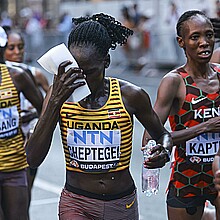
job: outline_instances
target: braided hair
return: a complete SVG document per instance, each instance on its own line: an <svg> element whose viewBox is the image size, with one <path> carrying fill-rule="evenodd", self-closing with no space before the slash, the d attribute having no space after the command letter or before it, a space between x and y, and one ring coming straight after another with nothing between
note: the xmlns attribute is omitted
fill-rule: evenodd
<svg viewBox="0 0 220 220"><path fill-rule="evenodd" d="M95 46L100 55L104 56L108 53L110 49L115 50L118 44L121 46L126 43L129 36L133 34L133 31L128 28L124 26L118 21L115 20L115 18L107 14L99 13L100 14L95 14L91 16L82 17L78 18L73 18L72 20L75 26L69 35L68 42L68 49L72 44L77 46L82 45L91 45Z"/></svg>
<svg viewBox="0 0 220 220"><path fill-rule="evenodd" d="M176 30L177 36L182 37L182 29L185 21L186 21L190 20L193 16L200 15L204 17L211 23L210 19L201 11L199 10L189 10L182 14L178 20L176 27Z"/></svg>

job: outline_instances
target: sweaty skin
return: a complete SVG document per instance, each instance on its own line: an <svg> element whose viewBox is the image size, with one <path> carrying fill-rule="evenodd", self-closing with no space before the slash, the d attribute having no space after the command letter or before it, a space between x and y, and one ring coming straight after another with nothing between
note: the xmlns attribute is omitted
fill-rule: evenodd
<svg viewBox="0 0 220 220"><path fill-rule="evenodd" d="M214 46L214 33L212 25L202 15L197 15L184 22L183 26L182 37L177 37L179 46L184 49L187 61L182 67L192 78L198 88L209 94L219 91L219 79L215 70L210 66L209 62L211 58ZM159 86L156 101L154 107L154 109L160 118L163 124L167 121L169 115L173 115L178 113L182 106L185 98L186 90L186 86L182 78L175 68L164 76ZM174 146L191 139L203 133L212 132L220 132L220 117L215 117L187 129L170 132L173 140ZM197 213L191 216L186 213L185 208L174 208L168 206L168 216L170 220L176 220L176 216L179 216L178 220L190 220L201 219L203 212L203 207L197 207ZM143 137L142 144L144 147L150 135L145 131ZM215 205L220 208L219 197L215 201ZM218 210L217 214L220 220L220 215Z"/></svg>
<svg viewBox="0 0 220 220"><path fill-rule="evenodd" d="M1 194L6 196L6 197L6 199L3 195L0 204L0 219L18 219L16 218L24 219L28 219L28 200L28 187L12 186L14 187L8 186L1 186ZM41 94L37 90L32 79L30 77L27 72L20 68L16 67L8 67L9 74L10 74L13 82L17 90L18 94L22 92L25 96L32 104L37 110L38 114L40 114L42 108L43 98ZM3 53L2 53L2 48L0 48L0 63L4 65ZM0 83L2 80L2 73L0 73ZM8 159L3 156L4 160ZM13 194L15 196L7 196ZM18 143L18 145L22 143Z"/></svg>
<svg viewBox="0 0 220 220"><path fill-rule="evenodd" d="M33 134L26 145L27 153L27 160L31 167L37 167L43 162L49 150L54 130L59 119L59 111L64 101L71 95L74 90L83 85L82 81L75 84L75 80L79 78L85 78L91 91L91 95L80 101L80 105L85 108L92 109L97 109L103 106L107 101L109 93L109 80L104 76L106 65L108 66L110 62L110 58L108 54L104 60L96 59L97 55L94 51L93 46L82 47L78 46L70 46L70 51L79 64L79 68L71 68L65 72L65 68L71 63L68 61L64 62L59 66L58 75L54 77L54 82L48 93L44 103L43 110L38 123ZM152 109L148 94L142 89L132 84L122 80L119 80L120 84L123 102L132 119L134 115L135 115L145 128L151 130L151 134L162 146L165 142L167 148L171 148L172 144L169 134L162 125L158 117ZM99 194L107 193L112 194L116 194L126 190L134 183L128 168L119 172L114 172L102 174L94 174L74 172L67 171L66 182L71 186L94 193ZM156 166L163 167L166 161L166 154L160 150L159 155L155 156L149 163L149 166L156 167Z"/></svg>
<svg viewBox="0 0 220 220"><path fill-rule="evenodd" d="M202 21L197 21L200 19L194 18L198 23L192 27L186 24L186 30L184 40L179 38L179 44L185 48L187 58L187 63L183 67L186 71L193 79L196 83L196 85L204 91L208 93L213 93L219 90L219 81L216 73L210 66L208 62L211 57L214 45L213 31L210 26L206 28L203 32L199 31L201 41L200 46L197 46L199 40L194 40L194 38L198 38L196 32L201 26L199 25L207 26L206 22ZM158 89L157 98L154 106L154 110L156 111L164 125L169 115L176 114L182 106L183 102L185 98L185 85L181 76L177 72L176 70L172 70L172 71L165 75L162 80ZM205 122L184 130L176 131L171 133L175 145L185 141L193 138L204 132L218 132L220 128L220 117L215 117ZM201 53L207 49L210 53L206 56L202 56ZM213 34L206 39L210 39L210 43L206 43L205 35L209 36L209 32ZM144 144L145 137L143 138L143 146ZM189 23L189 21L185 23Z"/></svg>

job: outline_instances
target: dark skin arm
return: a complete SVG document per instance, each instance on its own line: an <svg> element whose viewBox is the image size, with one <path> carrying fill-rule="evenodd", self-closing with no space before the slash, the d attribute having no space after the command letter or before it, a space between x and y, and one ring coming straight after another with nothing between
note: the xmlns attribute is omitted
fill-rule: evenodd
<svg viewBox="0 0 220 220"><path fill-rule="evenodd" d="M59 121L59 113L62 105L77 87L84 85L84 82L74 83L78 78L84 78L84 76L81 69L77 68L72 68L65 72L65 68L71 62L63 62L59 67L58 74L54 79L53 84L47 94L45 101L44 101L42 113L36 126L34 132L26 144L27 160L31 168L37 167L42 163L49 151L54 131L58 121ZM141 89L129 83L122 81L120 81L122 96L125 106L132 119L134 114L148 130L152 126L152 135L161 143L168 147L171 145L171 139L167 131L163 127L160 121L152 109L148 95ZM67 171L66 174L66 182L70 185L77 188L99 194L105 193L110 194L116 194L128 189L134 184L128 168L119 172L114 172L95 174ZM163 151L164 147L158 145L158 152L151 161L146 161L144 165L150 168L165 166L164 165L167 158L167 153ZM87 76L87 82L91 80L91 76ZM102 104L103 98L101 95L100 100ZM135 102L139 99L139 103ZM142 116L143 113L146 116Z"/></svg>
<svg viewBox="0 0 220 220"><path fill-rule="evenodd" d="M214 174L214 179L215 187L219 192L220 190L220 152L218 152L215 157L212 165L212 169Z"/></svg>
<svg viewBox="0 0 220 220"><path fill-rule="evenodd" d="M77 68L70 68L65 74L65 67L71 63L67 61L62 63L59 67L57 77L54 78L53 84L48 93L44 102L43 109L42 113L40 117L37 125L33 134L29 140L26 145L27 154L27 158L28 162L31 167L38 167L42 163L48 152L51 144L53 133L59 119L59 112L62 105L65 100L71 95L74 90L80 86L84 85L84 83L74 83L75 80L79 78L84 78L81 69ZM171 148L172 142L169 133L165 130L156 114L155 113L152 108L149 97L143 90L128 83L120 82L121 86L123 99L126 107L131 115L135 115L145 128L151 130L151 135L155 137L156 140L167 148ZM146 166L153 168L157 166L164 166L166 158L166 153L161 151L164 149L162 146L158 146L156 150L158 150L158 154L154 157L148 162L146 162ZM136 100L140 100L137 104ZM39 146L37 147L30 147L32 146Z"/></svg>
<svg viewBox="0 0 220 220"><path fill-rule="evenodd" d="M154 106L154 110L156 111L162 122L164 124L168 118L168 116L177 113L181 107L183 103L185 96L185 85L180 75L174 72L170 72L163 78L159 87L156 101ZM193 138L203 133L208 132L219 132L220 128L220 117L216 117L208 120L209 121L204 122L192 127L178 131L172 132L171 133L174 145L178 144ZM142 142L143 147L147 143L146 139L150 138L149 134L145 130Z"/></svg>
<svg viewBox="0 0 220 220"><path fill-rule="evenodd" d="M38 69L37 68L35 74L35 79L38 86L39 86L43 89L46 94L49 89L49 84L47 79L43 73Z"/></svg>
<svg viewBox="0 0 220 220"><path fill-rule="evenodd" d="M39 97L41 99L41 103L43 102L43 98L42 94L37 85L37 82L36 82L34 77L32 73L28 67L27 69L27 66L23 64L20 64L16 67L21 67L28 75L31 79L33 81L34 85L32 85L35 91L36 97ZM39 110L38 112L29 110L22 110L22 113L25 113L23 114L21 114L22 123L26 123L29 122L35 118L37 118L40 114ZM22 79L21 82L23 82ZM16 66L15 64L14 66Z"/></svg>
<svg viewBox="0 0 220 220"><path fill-rule="evenodd" d="M220 191L220 150L219 148L218 152L215 157L213 162L212 167L214 175L214 180L215 186L218 191ZM213 25L215 33L215 37L217 38L217 42L219 42L220 36L220 19L218 18L211 18L211 21ZM218 48L214 50L212 57L210 61L211 62L216 63L220 63L220 48Z"/></svg>
<svg viewBox="0 0 220 220"><path fill-rule="evenodd" d="M130 115L135 115L140 122L157 142L158 144L151 153L156 153L154 157L145 161L145 167L150 168L163 167L168 160L167 154L166 150L171 150L172 146L172 141L170 135L167 131L163 126L159 118L153 109L151 103L149 96L143 89L122 81L121 84L121 89L122 93L123 101Z"/></svg>
<svg viewBox="0 0 220 220"><path fill-rule="evenodd" d="M182 78L178 73L172 72L167 75L162 81L158 89L157 100L156 100L154 108L158 115L161 119L162 123L165 123L167 119L169 114L171 115L177 113L182 106L185 92L185 85ZM214 117L205 122L199 124L189 128L178 131L172 132L171 133L172 138L175 145L193 138L203 133L210 132L219 132L220 128L220 117ZM220 150L215 157L213 164L213 172L215 175L215 180L216 188L220 191L220 173L219 168ZM142 142L143 146L147 143L147 138L150 138L149 134L145 130Z"/></svg>
<svg viewBox="0 0 220 220"><path fill-rule="evenodd" d="M77 68L70 68L65 74L65 67L72 63L69 60L60 64L58 71L58 75L54 77L53 85L50 88L44 101L43 106L42 113L33 134L26 144L27 160L31 168L38 167L42 163L46 156L50 148L51 143L54 131L58 122L60 109L62 105L68 98L72 94L74 90L85 84L82 82L74 83L75 79L84 78L81 69Z"/></svg>
<svg viewBox="0 0 220 220"><path fill-rule="evenodd" d="M14 82L16 87L18 91L23 93L24 95L31 103L37 110L38 114L40 115L42 107L43 99L42 95L38 88L36 88L35 84L27 72L20 68L9 68L10 73L12 77L13 82Z"/></svg>

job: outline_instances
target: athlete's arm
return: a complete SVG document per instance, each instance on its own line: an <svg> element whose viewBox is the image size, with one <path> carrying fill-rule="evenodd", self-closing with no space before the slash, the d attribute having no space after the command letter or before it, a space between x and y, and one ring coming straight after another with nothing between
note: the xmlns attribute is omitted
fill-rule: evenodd
<svg viewBox="0 0 220 220"><path fill-rule="evenodd" d="M159 144L152 150L152 154L157 151L157 155L156 155L147 162L145 162L145 166L149 168L161 167L165 165L168 160L167 154L167 150L171 151L172 145L172 140L170 135L168 131L164 127L161 122L159 118L153 109L151 103L149 96L144 90L139 87L133 85L128 83L129 84L122 84L121 90L124 104L131 116L134 115L157 142Z"/></svg>
<svg viewBox="0 0 220 220"><path fill-rule="evenodd" d="M27 72L20 68L16 68L18 67L10 69L10 73L11 71L12 78L19 92L21 92L24 94L25 98L27 98L36 109L39 115L40 115L42 107L43 99L43 97L40 91L36 86L34 82Z"/></svg>
<svg viewBox="0 0 220 220"><path fill-rule="evenodd" d="M81 69L77 68L70 68L66 73L64 68L72 62L68 61L62 63L61 63L58 69L58 75L54 77L53 85L52 85L47 94L43 104L43 108L40 117L32 135L26 144L25 148L27 153L27 161L29 165L33 168L37 167L42 163L46 156L50 148L51 143L54 131L56 126L59 119L59 115L60 109L62 105L68 98L72 93L73 91L84 84L83 82L74 83L75 79L84 78Z"/></svg>
<svg viewBox="0 0 220 220"><path fill-rule="evenodd" d="M164 76L159 86L157 93L157 97L156 101L154 105L154 109L163 124L167 121L169 114L173 113L178 111L180 107L179 107L183 101L183 98L181 98L182 94L185 94L184 87L182 80L180 75L174 71L172 71ZM148 140L152 138L150 134L145 130L143 135L142 142L142 146L144 146L147 144Z"/></svg>
<svg viewBox="0 0 220 220"><path fill-rule="evenodd" d="M176 114L181 107L183 103L185 96L185 86L181 76L174 73L170 73L163 78L159 87L156 101L154 107L155 112L157 113L161 120L164 125L169 115ZM208 132L220 132L220 117L216 117L210 119L207 121L194 126L189 128L178 131L171 132L172 137L174 145L184 142L193 138L203 133ZM143 137L142 142L143 147L146 143L146 138L150 138L148 134L145 130Z"/></svg>
<svg viewBox="0 0 220 220"><path fill-rule="evenodd" d="M214 160L212 164L212 168L214 176L214 183L217 190L220 191L220 148L214 158Z"/></svg>
<svg viewBox="0 0 220 220"><path fill-rule="evenodd" d="M44 91L46 94L49 89L49 85L48 81L46 77L41 70L37 68L35 73L36 75L35 74L35 79L37 83L37 85L41 87Z"/></svg>

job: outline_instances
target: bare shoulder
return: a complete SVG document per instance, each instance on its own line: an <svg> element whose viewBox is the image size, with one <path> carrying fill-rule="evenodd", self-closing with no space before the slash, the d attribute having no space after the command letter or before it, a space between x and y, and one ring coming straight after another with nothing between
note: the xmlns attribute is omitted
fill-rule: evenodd
<svg viewBox="0 0 220 220"><path fill-rule="evenodd" d="M164 75L160 83L159 89L162 85L164 88L164 86L168 88L178 88L182 83L183 85L183 79L181 75L180 75L176 69L174 70L173 70Z"/></svg>
<svg viewBox="0 0 220 220"><path fill-rule="evenodd" d="M135 114L138 111L140 111L140 109L145 109L145 108L150 106L150 99L148 93L142 88L130 82L123 80L119 79L118 78L120 87L122 99L125 106L125 107L130 114L131 115Z"/></svg>
<svg viewBox="0 0 220 220"><path fill-rule="evenodd" d="M27 74L27 73L23 67L19 66L12 66L8 67L9 73L12 75L10 76L16 77L14 76L18 77L22 77L22 75Z"/></svg>
<svg viewBox="0 0 220 220"><path fill-rule="evenodd" d="M178 81L182 79L182 77L181 76L175 68L174 70L172 70L166 74L164 76L162 79L162 80L166 79L164 80L169 80L175 82L180 82Z"/></svg>
<svg viewBox="0 0 220 220"><path fill-rule="evenodd" d="M184 81L182 77L176 69L174 69L166 74L161 81L161 82L158 89L157 100L156 104L161 103L159 104L165 106L165 105L169 106L171 112L169 113L173 113L178 111L182 105L183 101L185 97L186 89Z"/></svg>
<svg viewBox="0 0 220 220"><path fill-rule="evenodd" d="M22 91L22 87L23 89L24 87L29 85L30 81L31 83L32 81L27 71L25 71L22 67L14 66L12 67L8 67L9 72L13 81L15 85L18 90L18 91Z"/></svg>
<svg viewBox="0 0 220 220"><path fill-rule="evenodd" d="M144 92L144 91L141 87L134 84L125 80L119 79L118 79L121 91L123 95L134 96L138 95Z"/></svg>
<svg viewBox="0 0 220 220"><path fill-rule="evenodd" d="M43 70L37 67L35 67L35 75L38 76L44 76L44 74Z"/></svg>
<svg viewBox="0 0 220 220"><path fill-rule="evenodd" d="M220 63L220 47L219 47L217 48L213 51L213 52L210 62L213 63Z"/></svg>

